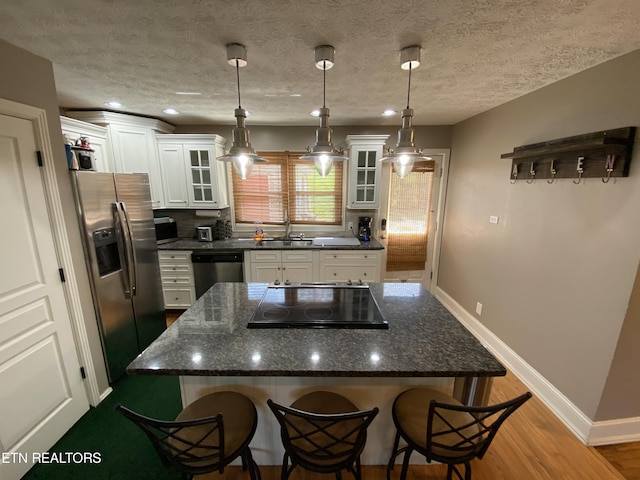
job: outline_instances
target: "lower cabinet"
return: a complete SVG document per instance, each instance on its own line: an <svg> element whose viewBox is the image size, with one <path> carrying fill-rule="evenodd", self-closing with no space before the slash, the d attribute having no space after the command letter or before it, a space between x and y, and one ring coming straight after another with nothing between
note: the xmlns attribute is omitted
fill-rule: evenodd
<svg viewBox="0 0 640 480"><path fill-rule="evenodd" d="M191 306L196 300L195 283L194 279L193 266L191 260L191 251L179 250L160 250L158 253L165 309L185 309Z"/></svg>
<svg viewBox="0 0 640 480"><path fill-rule="evenodd" d="M251 250L244 260L248 262L247 281L252 282L263 282L270 283L275 281L284 282L344 282L351 281L376 282L380 281L380 251L334 250Z"/></svg>
<svg viewBox="0 0 640 480"><path fill-rule="evenodd" d="M265 282L270 283L276 281L283 282L287 281L294 282L309 282L313 280L313 258L311 250L268 250L256 251L254 250L250 252L250 260L251 264L249 272L251 278L247 281L258 282Z"/></svg>
<svg viewBox="0 0 640 480"><path fill-rule="evenodd" d="M342 250L326 251L322 250L317 253L319 257L318 262L318 272L317 281L356 282L360 280L364 282L375 282L379 281L380 273L380 253L371 251Z"/></svg>

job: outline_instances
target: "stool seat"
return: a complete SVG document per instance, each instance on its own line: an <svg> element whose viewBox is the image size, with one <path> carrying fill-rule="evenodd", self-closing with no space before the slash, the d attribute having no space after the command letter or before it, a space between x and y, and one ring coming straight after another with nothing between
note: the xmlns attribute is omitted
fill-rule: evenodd
<svg viewBox="0 0 640 480"><path fill-rule="evenodd" d="M224 391L207 394L184 408L173 421L156 420L139 414L121 405L117 405L116 409L142 429L150 440L165 465L181 472L190 479L194 475L216 471L223 473L224 467L237 458L241 457L244 470L248 468L252 480L260 480L259 468L253 459L249 446L257 427L257 414L255 406L249 398L237 392Z"/></svg>

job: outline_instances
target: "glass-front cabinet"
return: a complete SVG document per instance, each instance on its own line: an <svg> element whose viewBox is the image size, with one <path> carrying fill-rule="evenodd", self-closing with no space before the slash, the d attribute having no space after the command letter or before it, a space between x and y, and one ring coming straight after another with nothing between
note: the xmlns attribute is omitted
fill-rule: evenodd
<svg viewBox="0 0 640 480"><path fill-rule="evenodd" d="M217 135L203 134L171 134L169 135L157 135L157 141L164 187L166 208L225 208L229 206L227 188L226 163L216 161L216 157L223 155L225 139Z"/></svg>
<svg viewBox="0 0 640 480"><path fill-rule="evenodd" d="M346 139L349 151L349 180L348 207L365 209L378 208L379 202L379 188L381 171L379 160L382 156L383 146L389 135L348 135Z"/></svg>

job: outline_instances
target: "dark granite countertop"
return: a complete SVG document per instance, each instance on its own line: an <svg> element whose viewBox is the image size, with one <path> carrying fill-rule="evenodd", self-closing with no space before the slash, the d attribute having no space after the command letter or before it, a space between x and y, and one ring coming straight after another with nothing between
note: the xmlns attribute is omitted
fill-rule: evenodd
<svg viewBox="0 0 640 480"><path fill-rule="evenodd" d="M501 376L507 371L448 310L420 284L398 283L370 283L371 291L389 325L389 330L333 329L248 329L247 324L267 287L265 283L220 283L215 285L128 366L127 372L134 374L196 375L207 376L296 376L347 377L434 377Z"/></svg>
<svg viewBox="0 0 640 480"><path fill-rule="evenodd" d="M192 238L181 238L179 240L164 244L158 245L158 250L209 250L213 251L218 250L280 250L286 249L301 250L381 250L385 248L379 241L373 238L368 242L360 242L360 245L342 246L333 245L329 246L314 246L314 245L295 247L287 247L267 241L262 242L258 244L251 239L230 238L232 239L205 242L201 242Z"/></svg>

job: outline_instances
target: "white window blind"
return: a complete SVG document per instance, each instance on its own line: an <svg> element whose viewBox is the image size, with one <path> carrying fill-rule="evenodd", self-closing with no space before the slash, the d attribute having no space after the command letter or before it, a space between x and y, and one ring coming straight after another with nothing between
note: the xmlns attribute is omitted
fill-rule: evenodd
<svg viewBox="0 0 640 480"><path fill-rule="evenodd" d="M329 175L322 177L316 172L312 162L300 160L304 152L259 152L268 162L254 165L251 175L243 181L234 171L232 176L236 223L252 223L259 220L267 224L283 224L287 212L291 224L321 225L341 225L343 205L342 187L343 183L343 162L336 162Z"/></svg>
<svg viewBox="0 0 640 480"><path fill-rule="evenodd" d="M426 261L433 176L435 161L416 162L412 172L403 179L394 174L391 175L389 206L387 225L388 240L387 245L387 271L401 271L424 270Z"/></svg>

